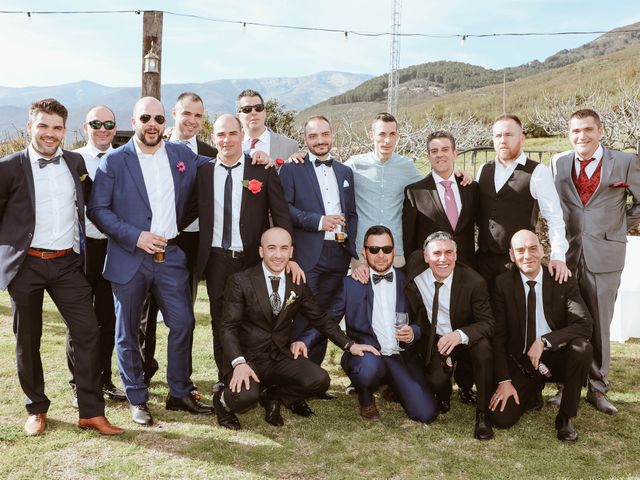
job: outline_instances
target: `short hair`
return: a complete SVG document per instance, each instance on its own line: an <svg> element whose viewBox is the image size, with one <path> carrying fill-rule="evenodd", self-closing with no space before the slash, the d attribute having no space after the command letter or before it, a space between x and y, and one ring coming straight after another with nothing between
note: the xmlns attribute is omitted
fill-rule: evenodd
<svg viewBox="0 0 640 480"><path fill-rule="evenodd" d="M571 115L570 120L575 118L576 119L582 119L590 117L594 119L599 128L602 126L601 119L598 113L591 109L581 109L576 111Z"/></svg>
<svg viewBox="0 0 640 480"><path fill-rule="evenodd" d="M398 124L397 120L391 113L385 112L381 112L377 114L376 115L372 123L372 129L373 127L377 121L381 121L385 123L395 123L397 128Z"/></svg>
<svg viewBox="0 0 640 480"><path fill-rule="evenodd" d="M437 241L449 241L453 242L454 246L454 250L457 251L457 244L454 239L452 234L448 232L442 231L437 231L427 236L424 242L423 247L423 251L427 249L430 243Z"/></svg>
<svg viewBox="0 0 640 480"><path fill-rule="evenodd" d="M187 99L191 101L198 102L202 103L204 106L204 103L201 97L197 94L193 92L182 92L178 97L176 101L176 104L184 99Z"/></svg>
<svg viewBox="0 0 640 480"><path fill-rule="evenodd" d="M388 227L381 225L374 225L369 228L366 232L364 237L363 246L364 248L367 244L368 236L377 235L381 235L388 234L391 239L392 244L394 247L394 240L393 235Z"/></svg>
<svg viewBox="0 0 640 480"><path fill-rule="evenodd" d="M260 98L261 103L263 104L265 103L263 98L261 94L255 90L251 89L245 89L239 93L236 99L236 108L237 110L240 106L240 100L245 97L252 97L256 96Z"/></svg>
<svg viewBox="0 0 640 480"><path fill-rule="evenodd" d="M68 117L68 110L61 103L56 100L52 98L38 100L32 103L29 111L29 115L30 121L33 121L38 113L44 113L52 115L57 115L63 118L63 125L65 125Z"/></svg>
<svg viewBox="0 0 640 480"><path fill-rule="evenodd" d="M494 120L493 124L497 123L498 121L505 120L511 120L515 122L520 128L521 129L523 129L523 125L521 120L514 114L504 113L502 114L497 116Z"/></svg>
<svg viewBox="0 0 640 480"><path fill-rule="evenodd" d="M242 125L239 119L236 115L228 114L221 114L214 120L212 124L212 129L214 133L215 131L215 125L219 118L224 115L228 115L233 118L236 122L241 131L242 131Z"/></svg>
<svg viewBox="0 0 640 480"><path fill-rule="evenodd" d="M105 105L94 105L94 106L90 108L85 116L85 120L86 122L86 118L91 111L98 108L103 108L109 111L113 117L114 118L114 122L116 121L116 117L115 114L111 108Z"/></svg>
<svg viewBox="0 0 640 480"><path fill-rule="evenodd" d="M429 151L431 141L435 139L446 138L451 142L452 149L456 150L456 142L454 136L449 132L442 130L438 130L431 133L427 138L427 148Z"/></svg>
<svg viewBox="0 0 640 480"><path fill-rule="evenodd" d="M331 131L331 124L329 120L325 116L321 115L315 115L309 118L308 118L303 127L303 131L306 135L306 129L308 125L311 121L317 120L324 121L328 123Z"/></svg>

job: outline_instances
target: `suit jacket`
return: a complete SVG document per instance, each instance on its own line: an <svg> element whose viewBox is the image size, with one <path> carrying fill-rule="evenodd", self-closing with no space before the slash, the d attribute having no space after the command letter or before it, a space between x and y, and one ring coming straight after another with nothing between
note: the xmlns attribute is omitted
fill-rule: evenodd
<svg viewBox="0 0 640 480"><path fill-rule="evenodd" d="M35 187L32 169L27 148L0 159L0 290L5 290L14 278L23 262L31 245L35 226ZM77 216L82 240L84 225L84 198L89 195L92 182L88 175L82 155L64 150L61 162L65 162L71 173L75 185Z"/></svg>
<svg viewBox="0 0 640 480"><path fill-rule="evenodd" d="M497 276L493 300L493 307L496 325L492 344L493 348L495 377L498 382L509 379L514 368L530 370L534 369L524 351L525 346L526 318L526 306L525 291L519 270L515 268ZM548 272L547 267L543 266L543 280L542 285L544 313L551 332L543 336L551 345L552 351L563 347L572 340L578 338L590 339L592 329L592 320L579 291L577 284L573 277L561 284L555 281Z"/></svg>
<svg viewBox="0 0 640 480"><path fill-rule="evenodd" d="M103 157L95 178L88 210L88 216L109 239L103 277L107 280L122 284L127 283L138 270L147 253L135 246L142 231L149 231L151 227L152 213L142 171L132 138L129 142ZM195 183L197 167L208 162L209 158L194 154L186 145L164 142L174 185L176 216L178 227L185 216L186 207ZM184 162L185 170L181 173L176 166L180 162Z"/></svg>
<svg viewBox="0 0 640 480"><path fill-rule="evenodd" d="M405 197L402 216L403 226L403 239L404 249L407 255L418 249L422 249L424 241L427 236L437 231L444 231L452 234L457 244L458 260L474 268L476 264L475 251L475 224L478 201L478 185L475 181L464 187L460 185L461 179L456 177L462 205L455 231L452 228L437 190L433 176L430 172L424 179L405 187Z"/></svg>
<svg viewBox="0 0 640 480"><path fill-rule="evenodd" d="M293 154L300 150L299 146L297 142L289 138L271 131L270 132L270 147L269 156L274 160L279 158L285 160L289 158Z"/></svg>
<svg viewBox="0 0 640 480"><path fill-rule="evenodd" d="M459 263L454 267L449 309L452 330L461 329L468 337L470 346L482 338L491 339L494 329L494 320L487 285L483 278L471 268ZM431 332L430 312L425 306L422 298L414 279L429 267L425 264L422 251L416 251L409 258L407 265L407 284L405 290L411 315L421 327L423 341L422 348L426 364L430 361L432 351L426 351L430 342ZM435 346L435 338L430 343Z"/></svg>
<svg viewBox="0 0 640 480"><path fill-rule="evenodd" d="M225 289L221 333L221 342L223 346L225 376L231 369L231 361L240 356L244 356L248 363L293 356L289 351L292 322L298 312L302 313L310 323L339 347L344 348L350 340L340 329L338 325L329 314L321 310L317 304L309 287L305 283L298 285L294 284L290 275L286 275L285 295L283 299L283 307L279 315L274 318L271 308L268 291L261 263L230 276Z"/></svg>
<svg viewBox="0 0 640 480"><path fill-rule="evenodd" d="M307 271L313 268L318 263L322 250L325 232L318 229L321 217L326 214L318 180L315 171L315 167L306 154L303 164L290 163L283 165L280 171L280 177L294 228L294 238L297 249L296 258L303 270ZM337 182L341 207L347 222L346 232L348 236L345 246L352 257L358 258L355 243L357 232L357 217L355 201L353 171L338 161L334 160L332 166Z"/></svg>
<svg viewBox="0 0 640 480"><path fill-rule="evenodd" d="M251 164L251 158L245 155L244 162L243 180L250 180L255 179L263 183L261 189L257 194L251 193L248 188L243 188L240 215L240 233L243 244L243 263L245 267L252 266L260 261L258 250L261 235L270 227L269 213L274 226L282 227L292 234L293 230L289 213L278 175L273 167L265 170L264 166ZM215 159L206 163L199 168L197 173L196 186L192 194L189 211L182 223L182 227L189 225L195 218L199 218L200 228L199 245L195 273L200 279L206 267L213 238L214 212L214 187L213 176L215 164Z"/></svg>
<svg viewBox="0 0 640 480"><path fill-rule="evenodd" d="M623 270L625 260L627 231L640 222L640 162L635 154L616 151L604 148L600 184L586 205L583 205L572 178L574 155L573 151L558 158L556 165L556 173L555 182L561 202L569 246L566 262L568 267L574 271L580 258L583 253L587 267L591 272L600 273ZM628 188L618 188L611 185L620 182L630 184ZM627 193L632 195L632 205L627 207Z"/></svg>
<svg viewBox="0 0 640 480"><path fill-rule="evenodd" d="M214 147L196 138L197 148L197 154L212 158L216 158L217 154L217 149Z"/></svg>

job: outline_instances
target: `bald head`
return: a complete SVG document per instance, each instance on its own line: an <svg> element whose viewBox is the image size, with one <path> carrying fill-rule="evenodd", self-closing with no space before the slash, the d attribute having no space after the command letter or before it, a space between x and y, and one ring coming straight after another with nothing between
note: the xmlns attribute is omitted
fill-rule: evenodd
<svg viewBox="0 0 640 480"><path fill-rule="evenodd" d="M160 144L164 130L165 117L164 114L164 108L159 100L153 97L144 97L137 101L134 107L131 122L137 138L139 146L144 153L152 154L160 148Z"/></svg>
<svg viewBox="0 0 640 480"><path fill-rule="evenodd" d="M544 255L544 250L536 234L528 230L520 230L513 235L509 252L511 259L522 273L533 281L540 271L542 259Z"/></svg>
<svg viewBox="0 0 640 480"><path fill-rule="evenodd" d="M116 133L115 116L111 109L103 105L99 105L90 109L85 118L85 122L83 128L88 137L88 143L92 145L103 153L110 147Z"/></svg>
<svg viewBox="0 0 640 480"><path fill-rule="evenodd" d="M214 121L213 128L212 139L218 151L218 158L225 164L230 166L236 163L242 156L242 142L244 137L241 124L237 117L229 114L222 114Z"/></svg>
<svg viewBox="0 0 640 480"><path fill-rule="evenodd" d="M261 238L261 243L259 249L259 253L266 268L272 273L276 275L280 274L286 267L293 252L292 240L291 236L285 229L278 227L273 227L264 232Z"/></svg>
<svg viewBox="0 0 640 480"><path fill-rule="evenodd" d="M151 109L157 111L159 110L161 115L164 115L164 108L161 102L157 99L153 97L147 96L139 99L134 106L133 112L133 116L135 117L145 113L150 113L147 111Z"/></svg>

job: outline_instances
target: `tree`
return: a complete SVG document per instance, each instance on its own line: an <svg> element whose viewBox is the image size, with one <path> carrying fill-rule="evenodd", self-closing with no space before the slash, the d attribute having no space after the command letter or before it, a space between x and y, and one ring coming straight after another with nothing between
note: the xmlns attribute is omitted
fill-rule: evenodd
<svg viewBox="0 0 640 480"><path fill-rule="evenodd" d="M266 124L267 128L275 132L294 139L299 135L298 130L295 125L295 109L286 109L284 105L278 103L276 99L268 99L265 105L267 113Z"/></svg>

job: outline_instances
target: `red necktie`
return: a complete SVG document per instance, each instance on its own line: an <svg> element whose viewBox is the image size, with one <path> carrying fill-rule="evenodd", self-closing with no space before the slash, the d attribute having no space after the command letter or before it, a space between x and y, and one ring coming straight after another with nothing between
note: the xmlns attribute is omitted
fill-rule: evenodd
<svg viewBox="0 0 640 480"><path fill-rule="evenodd" d="M252 138L250 141L250 150L252 150L256 147L255 146L259 140L259 138Z"/></svg>
<svg viewBox="0 0 640 480"><path fill-rule="evenodd" d="M595 157L587 160L579 160L580 166L580 171L577 178L577 188L583 205L586 205L593 194L599 183L599 178L595 182L596 178L589 179L586 173L586 169L589 164L595 160Z"/></svg>

